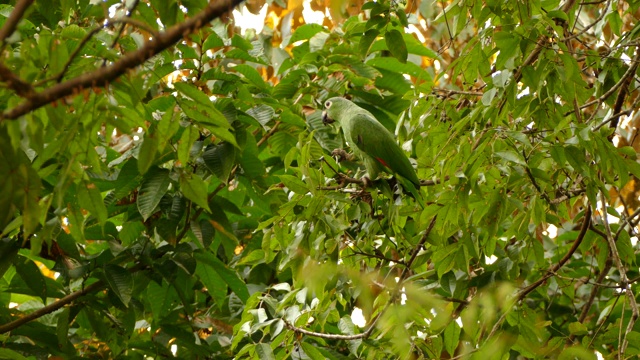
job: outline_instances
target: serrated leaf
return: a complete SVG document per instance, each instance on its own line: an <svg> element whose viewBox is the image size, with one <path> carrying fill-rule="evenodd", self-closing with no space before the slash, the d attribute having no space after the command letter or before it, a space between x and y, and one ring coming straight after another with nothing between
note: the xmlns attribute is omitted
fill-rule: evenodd
<svg viewBox="0 0 640 360"><path fill-rule="evenodd" d="M208 203L207 196L208 195L207 188L207 184L202 178L195 174L190 174L188 175L183 173L180 177L180 190L187 198L203 208L211 213Z"/></svg>
<svg viewBox="0 0 640 360"><path fill-rule="evenodd" d="M112 264L106 264L104 270L105 278L109 286L127 308L131 299L133 288L133 278L130 272L120 266Z"/></svg>
<svg viewBox="0 0 640 360"><path fill-rule="evenodd" d="M402 63L407 63L408 53L405 41L402 35L398 30L393 29L385 33L385 42L388 48L392 55Z"/></svg>
<svg viewBox="0 0 640 360"><path fill-rule="evenodd" d="M137 206L140 213L145 221L153 214L160 201L167 191L171 182L170 177L170 170L154 167L144 178L139 191L137 199Z"/></svg>

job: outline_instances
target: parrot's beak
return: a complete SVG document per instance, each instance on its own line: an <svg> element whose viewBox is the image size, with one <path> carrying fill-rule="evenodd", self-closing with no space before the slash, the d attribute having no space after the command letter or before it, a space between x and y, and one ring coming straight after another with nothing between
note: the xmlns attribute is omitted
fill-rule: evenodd
<svg viewBox="0 0 640 360"><path fill-rule="evenodd" d="M324 125L327 125L335 122L336 121L332 119L328 116L326 111L323 111L322 116L322 120Z"/></svg>

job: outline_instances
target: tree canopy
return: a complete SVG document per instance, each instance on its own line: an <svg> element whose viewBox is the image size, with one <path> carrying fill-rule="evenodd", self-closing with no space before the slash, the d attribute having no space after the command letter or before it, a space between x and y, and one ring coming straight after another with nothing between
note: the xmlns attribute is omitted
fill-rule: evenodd
<svg viewBox="0 0 640 360"><path fill-rule="evenodd" d="M510 359L628 359L640 354L638 311L640 192L638 86L640 1L482 1L238 0L14 0L0 7L0 359L112 358L259 359ZM339 129L321 122L325 99L344 96L370 112L396 137L421 179L420 194L408 194L390 173L365 183L362 160L352 157Z"/></svg>

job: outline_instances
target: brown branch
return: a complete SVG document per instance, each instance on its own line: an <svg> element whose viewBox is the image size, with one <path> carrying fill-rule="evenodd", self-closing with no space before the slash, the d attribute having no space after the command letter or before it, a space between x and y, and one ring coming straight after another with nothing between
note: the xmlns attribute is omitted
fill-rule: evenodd
<svg viewBox="0 0 640 360"><path fill-rule="evenodd" d="M0 334L13 330L31 321L57 310L83 296L98 290L106 286L107 285L100 280L80 290L70 294L56 301L22 317L8 323L0 325Z"/></svg>
<svg viewBox="0 0 640 360"><path fill-rule="evenodd" d="M443 92L447 94L447 96L450 96L455 94L458 95L480 96L481 96L485 93L481 92L471 91L453 90L447 89L434 87L432 90L433 93L438 92Z"/></svg>
<svg viewBox="0 0 640 360"><path fill-rule="evenodd" d="M0 63L0 80L4 81L10 89L14 90L19 96L27 98L31 96L35 91L30 84L26 82L17 76L7 67L4 64Z"/></svg>
<svg viewBox="0 0 640 360"><path fill-rule="evenodd" d="M12 35L17 25L24 15L27 9L33 2L33 0L19 0L16 4L10 16L9 16L0 30L0 41L4 46L6 39Z"/></svg>
<svg viewBox="0 0 640 360"><path fill-rule="evenodd" d="M19 105L3 113L0 118L0 122L15 119L52 102L90 87L102 87L115 80L129 70L140 65L152 57L171 46L190 33L204 26L209 22L238 5L243 0L221 0L215 2L211 1L205 9L193 17L161 33L155 38L148 41L137 51L127 54L110 66L100 68L88 73L55 85L35 94Z"/></svg>
<svg viewBox="0 0 640 360"><path fill-rule="evenodd" d="M272 128L256 143L257 147L259 147L274 134L277 130L282 121L278 120L274 123L274 124Z"/></svg>

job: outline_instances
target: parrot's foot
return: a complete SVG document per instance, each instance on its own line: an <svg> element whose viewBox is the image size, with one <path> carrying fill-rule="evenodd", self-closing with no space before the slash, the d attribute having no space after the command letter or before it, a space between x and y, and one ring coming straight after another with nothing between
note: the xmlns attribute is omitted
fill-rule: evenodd
<svg viewBox="0 0 640 360"><path fill-rule="evenodd" d="M331 152L332 156L339 158L336 160L341 161L345 160L350 161L353 159L353 155L349 154L348 152L343 149L336 149Z"/></svg>

